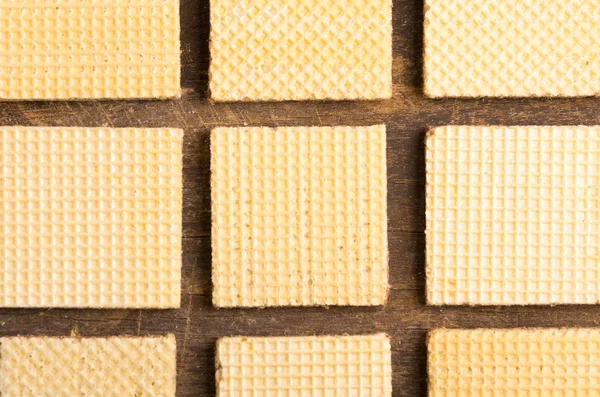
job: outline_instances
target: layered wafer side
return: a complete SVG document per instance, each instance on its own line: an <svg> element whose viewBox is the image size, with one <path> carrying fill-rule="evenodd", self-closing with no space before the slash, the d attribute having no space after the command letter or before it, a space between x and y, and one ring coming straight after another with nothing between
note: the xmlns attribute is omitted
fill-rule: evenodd
<svg viewBox="0 0 600 397"><path fill-rule="evenodd" d="M503 96L518 97L541 96L597 96L600 92L600 16L597 0L565 0L557 1L535 0L425 0L424 40L424 76L425 94L431 97L462 97Z"/></svg>
<svg viewBox="0 0 600 397"><path fill-rule="evenodd" d="M465 330L449 330L441 329L430 332L428 339L428 357L429 397L482 396L593 396L600 395L600 329L519 329L499 330L487 329Z"/></svg>
<svg viewBox="0 0 600 397"><path fill-rule="evenodd" d="M300 100L323 99L366 99L389 98L392 92L392 0L373 0L366 2L358 0L342 0L326 2L315 0L211 0L210 73L211 98L221 101Z"/></svg>
<svg viewBox="0 0 600 397"><path fill-rule="evenodd" d="M181 270L182 161L182 131L173 129L145 129L0 127L0 307L52 307L171 308L180 306Z"/></svg>
<svg viewBox="0 0 600 397"><path fill-rule="evenodd" d="M223 338L218 341L216 361L217 397L227 397L253 395L267 396L274 395L285 397L298 396L338 396L391 397L392 391L391 347L388 337L382 333L377 335L302 337L245 337Z"/></svg>
<svg viewBox="0 0 600 397"><path fill-rule="evenodd" d="M426 244L427 302L433 304L506 305L545 304L590 304L600 302L600 127L454 127L435 128L429 132L426 144L427 181L426 194L427 219Z"/></svg>
<svg viewBox="0 0 600 397"><path fill-rule="evenodd" d="M132 98L167 98L180 96L180 47L179 0L52 0L5 0L0 3L0 100L43 100L109 98L115 99Z"/></svg>
<svg viewBox="0 0 600 397"><path fill-rule="evenodd" d="M364 127L217 128L211 132L211 155L213 302L218 307L244 306L323 305L381 305L385 303L388 289L386 144L385 126Z"/></svg>
<svg viewBox="0 0 600 397"><path fill-rule="evenodd" d="M175 397L176 381L176 342L173 334L162 337L111 337L107 338L15 337L0 338L0 392L3 397L35 397L80 396L115 397L132 396L155 397Z"/></svg>

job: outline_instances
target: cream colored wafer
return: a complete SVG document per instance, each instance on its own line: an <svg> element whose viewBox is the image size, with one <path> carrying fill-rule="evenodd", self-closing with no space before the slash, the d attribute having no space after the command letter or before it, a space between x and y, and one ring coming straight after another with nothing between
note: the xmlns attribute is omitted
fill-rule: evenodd
<svg viewBox="0 0 600 397"><path fill-rule="evenodd" d="M217 128L211 133L211 153L213 301L219 307L248 306L381 305L386 302L388 287L387 217L386 142L385 126L362 127Z"/></svg>
<svg viewBox="0 0 600 397"><path fill-rule="evenodd" d="M518 329L504 330L478 329L476 330L435 330L429 334L428 349L429 397L510 396L530 397L539 396L600 396L600 329Z"/></svg>
<svg viewBox="0 0 600 397"><path fill-rule="evenodd" d="M0 392L3 397L119 397L129 396L144 397L174 397L176 386L176 342L173 334L163 337L67 338L51 337L18 337L0 338Z"/></svg>
<svg viewBox="0 0 600 397"><path fill-rule="evenodd" d="M600 127L442 127L430 131L426 144L427 179L426 196L427 218L427 299L430 304L508 305L521 304L590 304L600 302Z"/></svg>
<svg viewBox="0 0 600 397"><path fill-rule="evenodd" d="M0 307L136 307L171 308L180 306L182 183L182 131L173 129L144 129L0 127L0 294Z"/></svg>
<svg viewBox="0 0 600 397"><path fill-rule="evenodd" d="M391 397L392 389L391 348L389 338L383 334L376 335L303 337L249 337L221 338L217 344L217 397L252 396L260 397L267 396L289 397L298 396L349 396L372 397Z"/></svg>
<svg viewBox="0 0 600 397"><path fill-rule="evenodd" d="M366 99L389 98L392 93L392 0L343 0L324 2L320 0L211 0L211 42L210 89L212 98L218 101L300 100L321 99Z"/></svg>
<svg viewBox="0 0 600 397"><path fill-rule="evenodd" d="M23 100L44 100L102 98L163 98L180 96L179 0L0 0L0 99Z"/></svg>
<svg viewBox="0 0 600 397"><path fill-rule="evenodd" d="M431 97L536 96L594 96L600 94L600 8L597 0L563 0L557 1L535 0L425 0L424 77L426 95Z"/></svg>

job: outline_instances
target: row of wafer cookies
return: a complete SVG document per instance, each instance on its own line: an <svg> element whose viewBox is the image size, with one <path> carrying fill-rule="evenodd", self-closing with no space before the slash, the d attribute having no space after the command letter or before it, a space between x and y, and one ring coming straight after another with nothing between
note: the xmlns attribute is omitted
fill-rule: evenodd
<svg viewBox="0 0 600 397"><path fill-rule="evenodd" d="M385 149L384 126L360 128L227 128L214 130L211 138L213 273L213 299L215 306L351 305L384 305L387 292L387 263ZM600 265L597 258L600 245L600 127L483 127L452 126L430 129L426 139L426 247L427 301L431 304L512 305L541 304L592 304L600 302Z"/></svg>
<svg viewBox="0 0 600 397"><path fill-rule="evenodd" d="M0 231L0 307L179 308L181 288L182 193L182 130L173 129L138 129L35 127L0 127L0 191L0 216L3 222ZM214 302L216 306L323 305L383 305L388 293L386 139L384 126L365 127L221 128L213 130L211 142L212 171L213 257Z"/></svg>
<svg viewBox="0 0 600 397"><path fill-rule="evenodd" d="M1 217L0 307L179 307L181 291L181 227L182 205L181 130L139 129L1 127ZM342 127L216 128L211 138L213 301L217 307L384 305L388 292L386 137L384 126ZM453 127L432 128L426 141L427 295L430 304L591 304L600 301L598 250L600 235L598 183L600 176L600 127Z"/></svg>
<svg viewBox="0 0 600 397"><path fill-rule="evenodd" d="M361 1L347 0L325 3L319 0L210 0L211 45L210 88L212 99L228 101L253 100L354 99L390 98L391 94L392 66L392 0ZM181 95L180 0L52 0L2 0L0 7L0 99L13 100L128 98L176 98Z"/></svg>
<svg viewBox="0 0 600 397"><path fill-rule="evenodd" d="M427 338L429 397L486 396L600 396L600 329L438 329L430 332ZM246 396L337 396L392 397L390 340L383 334L374 335L331 337L222 338L217 344L217 397Z"/></svg>
<svg viewBox="0 0 600 397"><path fill-rule="evenodd" d="M530 396L594 396L600 394L600 329L486 329L460 330L440 329L430 332L427 342L428 360L429 396L440 397L501 395ZM216 375L217 397L250 396L337 396L392 397L392 364L390 340L385 334L348 336L272 337L225 337L216 342ZM0 337L0 392L7 397L113 396L174 397L176 389L176 344L173 335L162 337L62 338L58 337Z"/></svg>
<svg viewBox="0 0 600 397"><path fill-rule="evenodd" d="M154 337L120 337L98 338L64 337L0 337L0 392L3 397L68 397L77 396L100 397L176 397L176 341L173 335ZM217 397L254 396L340 396L391 397L392 385L391 345L387 336L383 334L369 335L289 337L226 337L218 340L216 350Z"/></svg>
<svg viewBox="0 0 600 397"><path fill-rule="evenodd" d="M213 273L213 301L216 306L349 305L382 305L387 295L387 263L385 149L384 126L352 128L227 128L214 130L211 137ZM452 126L430 129L426 139L426 247L427 303L434 304L507 305L546 304L594 304L600 302L600 194L600 127L485 127Z"/></svg>
<svg viewBox="0 0 600 397"><path fill-rule="evenodd" d="M343 0L325 3L319 0L210 0L210 92L213 99L221 101L338 99L377 99L392 97L392 0ZM171 98L180 96L180 39L179 0L120 1L116 0L57 1L21 0L0 2L0 99L18 100L108 98ZM598 94L600 69L600 14L595 0L568 0L548 2L544 0L424 0L424 94L433 97L464 96L590 96Z"/></svg>

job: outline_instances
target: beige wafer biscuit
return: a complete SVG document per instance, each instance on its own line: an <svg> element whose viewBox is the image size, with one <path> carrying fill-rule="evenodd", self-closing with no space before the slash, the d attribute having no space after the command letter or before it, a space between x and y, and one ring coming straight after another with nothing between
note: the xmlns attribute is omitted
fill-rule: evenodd
<svg viewBox="0 0 600 397"><path fill-rule="evenodd" d="M323 305L382 305L386 302L388 286L387 218L386 141L385 126L362 127L217 128L213 130L211 140L213 303L220 307L244 306Z"/></svg>
<svg viewBox="0 0 600 397"><path fill-rule="evenodd" d="M383 334L376 335L303 337L240 337L220 339L217 344L217 397L252 396L259 397L274 396L283 397L306 396L332 396L391 397L392 391L391 348L389 338Z"/></svg>
<svg viewBox="0 0 600 397"><path fill-rule="evenodd" d="M518 329L504 330L478 329L476 330L437 330L430 332L428 340L428 357L429 397L510 396L530 397L545 396L600 396L600 329Z"/></svg>
<svg viewBox="0 0 600 397"><path fill-rule="evenodd" d="M0 0L0 99L22 100L104 98L153 98L180 97L179 0Z"/></svg>
<svg viewBox="0 0 600 397"><path fill-rule="evenodd" d="M442 127L430 131L426 144L427 180L427 301L432 304L512 305L517 304L590 304L600 302L600 127Z"/></svg>
<svg viewBox="0 0 600 397"><path fill-rule="evenodd" d="M125 129L0 127L0 267L0 307L180 307L182 180L182 131L173 129Z"/></svg>
<svg viewBox="0 0 600 397"><path fill-rule="evenodd" d="M426 0L424 67L425 92L429 97L536 96L591 96L600 94L600 10L597 0L562 0L558 1L536 0Z"/></svg>
<svg viewBox="0 0 600 397"><path fill-rule="evenodd" d="M122 397L126 396L147 397L174 397L176 386L176 342L173 334L163 337L66 338L50 337L20 337L0 338L0 392L3 397Z"/></svg>
<svg viewBox="0 0 600 397"><path fill-rule="evenodd" d="M211 44L210 89L212 98L219 101L294 100L327 99L371 99L392 97L392 0L338 0L334 2L317 0L211 0Z"/></svg>

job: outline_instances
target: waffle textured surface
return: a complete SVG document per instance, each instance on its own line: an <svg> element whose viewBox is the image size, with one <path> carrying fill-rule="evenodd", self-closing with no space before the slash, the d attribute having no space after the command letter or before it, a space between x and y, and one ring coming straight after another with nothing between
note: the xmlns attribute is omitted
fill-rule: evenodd
<svg viewBox="0 0 600 397"><path fill-rule="evenodd" d="M3 397L120 397L126 396L147 397L175 397L176 379L176 342L173 335L162 337L65 338L49 337L13 337L0 339L0 391Z"/></svg>
<svg viewBox="0 0 600 397"><path fill-rule="evenodd" d="M211 140L211 157L213 292L213 303L219 307L253 306L380 305L385 304L388 288L386 142L385 126L360 127L223 128L213 130Z"/></svg>
<svg viewBox="0 0 600 397"><path fill-rule="evenodd" d="M424 74L426 95L433 97L532 96L592 96L600 94L600 9L597 0L426 0Z"/></svg>
<svg viewBox="0 0 600 397"><path fill-rule="evenodd" d="M217 397L267 397L271 396L286 397L309 396L354 397L391 397L392 389L391 348L389 338L383 334L374 335L305 337L289 337L221 338L217 344Z"/></svg>
<svg viewBox="0 0 600 397"><path fill-rule="evenodd" d="M211 0L211 49L210 88L212 98L219 101L340 99L371 99L392 97L392 0L342 0L332 1L310 0Z"/></svg>
<svg viewBox="0 0 600 397"><path fill-rule="evenodd" d="M429 334L428 347L429 397L510 396L528 397L549 396L600 396L600 329L520 329L502 330L478 329L476 330L435 330Z"/></svg>
<svg viewBox="0 0 600 397"><path fill-rule="evenodd" d="M0 127L0 138L0 307L180 307L182 182L182 131L166 129L113 129Z"/></svg>
<svg viewBox="0 0 600 397"><path fill-rule="evenodd" d="M23 100L105 98L154 98L179 97L180 88L179 0L0 0L0 99Z"/></svg>
<svg viewBox="0 0 600 397"><path fill-rule="evenodd" d="M600 302L600 127L442 127L431 131L426 141L427 185L426 189L427 225L427 297L430 304L473 304L496 305L527 304L590 304Z"/></svg>

